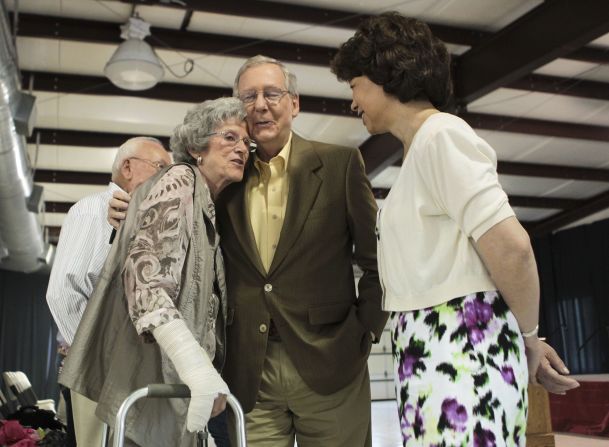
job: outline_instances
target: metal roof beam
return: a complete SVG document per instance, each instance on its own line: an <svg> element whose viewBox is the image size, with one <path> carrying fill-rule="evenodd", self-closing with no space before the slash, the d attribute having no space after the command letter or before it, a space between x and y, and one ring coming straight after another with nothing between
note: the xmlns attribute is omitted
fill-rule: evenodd
<svg viewBox="0 0 609 447"><path fill-rule="evenodd" d="M457 114L466 121L474 128L496 131L520 133L524 134L541 135L563 138L580 139L598 141L609 141L609 127L596 125L578 124L569 122L553 121L546 120L525 118L516 116L506 116L465 112L462 112Z"/></svg>
<svg viewBox="0 0 609 447"><path fill-rule="evenodd" d="M580 139L598 141L609 141L609 127L552 121L505 116L462 112L458 114L474 128L497 131L575 139ZM381 172L384 168L393 164L401 158L403 150L401 142L389 134L371 136L360 146L366 167L367 174L372 177Z"/></svg>
<svg viewBox="0 0 609 447"><path fill-rule="evenodd" d="M527 230L531 236L539 236L550 233L567 225L582 219L591 215L609 208L609 190L582 202L580 206L558 213L543 220L538 222L531 223L527 226Z"/></svg>
<svg viewBox="0 0 609 447"><path fill-rule="evenodd" d="M335 48L240 37L236 36L184 31L157 27L152 27L151 35L145 39L150 45L160 50L164 49L185 51L208 54L241 57L248 57L258 54L263 54L283 61L300 63L321 66L328 66L330 60L336 51ZM119 23L106 22L60 17L53 17L31 14L19 14L19 36L59 39L108 44L121 44Z"/></svg>
<svg viewBox="0 0 609 447"><path fill-rule="evenodd" d="M609 182L609 169L592 168L518 162L498 161L498 173L505 175L568 179L587 181ZM103 147L116 148L128 139L139 135L133 134L120 134L72 130L39 128L35 130L33 135L27 142L34 144L36 132L41 132L41 144L66 146ZM378 165L393 154L397 154L397 159L390 163L383 163L381 170L390 165L401 166L401 143L386 134L382 136L375 136L368 139L360 148L365 157L368 175L372 177L376 174L370 170L374 165ZM168 138L161 136L153 136L162 140L167 143ZM380 153L388 149L392 149L384 153ZM379 148L374 146L375 141Z"/></svg>
<svg viewBox="0 0 609 447"><path fill-rule="evenodd" d="M88 172L78 171L54 170L37 169L34 174L34 181L38 183L42 182L47 183L83 184L96 185L107 185L111 179L111 173Z"/></svg>
<svg viewBox="0 0 609 447"><path fill-rule="evenodd" d="M605 169L556 165L502 161L498 161L497 172L503 175L508 175L530 177L536 177L588 181L609 182L609 169ZM401 166L401 159L393 165L396 166Z"/></svg>
<svg viewBox="0 0 609 447"><path fill-rule="evenodd" d="M120 89L112 84L106 78L101 77L42 72L22 71L23 83L24 88L30 85L30 77L35 91L59 92L64 93L115 96L124 96L181 102L195 103L224 96L232 96L232 89L199 85L171 83L166 82L158 84L152 89L141 91L132 91ZM304 112L342 116L354 116L350 109L350 101L338 99L306 95L300 95L300 109Z"/></svg>
<svg viewBox="0 0 609 447"><path fill-rule="evenodd" d="M604 169L555 165L516 162L498 161L498 174L508 175L534 177L565 179L587 181L609 182L609 169Z"/></svg>
<svg viewBox="0 0 609 447"><path fill-rule="evenodd" d="M289 43L288 42L223 35L153 27L152 35L146 39L150 44L158 49L173 49L206 54L217 54L241 57L250 57L257 54L265 54L287 62L294 62L327 67L337 48ZM118 23L29 14L19 14L19 36L70 40L96 43L115 44L121 43ZM482 40L493 38L493 34L482 31L435 24L429 24L434 34L447 43L470 46L475 45ZM253 18L265 18L264 8L275 5L274 2L259 1L243 2L235 6L235 2L217 2L201 1L201 9L194 9L203 12L213 12L244 16L244 8L251 8L255 10L245 16ZM278 8L270 8L271 14L277 14L276 20L286 20L320 26L328 22L316 20L307 21L306 14L300 14L300 6L277 3ZM602 64L609 63L609 52L590 47L584 47L560 57ZM338 13L330 26L353 21L347 28L354 29L364 16L354 13L320 10L322 16L334 17L333 13Z"/></svg>
<svg viewBox="0 0 609 447"><path fill-rule="evenodd" d="M65 202L49 201L45 201L45 212L50 213L67 213L74 204L74 202Z"/></svg>
<svg viewBox="0 0 609 447"><path fill-rule="evenodd" d="M523 196L517 195L509 195L509 201L512 207L518 207L536 208L551 209L557 209L561 210L574 208L582 204L585 201L577 199L558 198L546 197ZM390 190L387 188L373 188L373 194L376 199L385 199Z"/></svg>
<svg viewBox="0 0 609 447"><path fill-rule="evenodd" d="M575 0L553 0L544 2L505 28L479 42L455 61L455 93L458 102L465 105L500 87L505 86L557 58L566 56L595 39L609 32L609 17L606 0L589 0L584 2Z"/></svg>
<svg viewBox="0 0 609 447"><path fill-rule="evenodd" d="M361 21L369 17L369 14L302 5L264 0L226 0L219 2L215 2L207 0L189 0L187 6L182 6L177 4L159 0L139 0L137 4L168 7L182 9L188 8L197 12L239 16L251 18L293 22L315 26L324 26L355 30ZM429 25L435 35L444 41L456 44L471 46L488 34L487 32L451 26L430 23ZM132 4L134 0L118 0L124 3Z"/></svg>
<svg viewBox="0 0 609 447"><path fill-rule="evenodd" d="M32 85L34 90L40 91L97 95L126 96L192 103L219 97L232 95L232 89L228 88L199 85L163 82L151 89L142 91L132 91L120 89L112 84L104 77L23 70L22 74L23 80L22 84L25 89ZM609 141L609 127L595 126L485 114L462 112L458 114L476 128L509 131L571 138ZM600 99L609 98L609 84L593 81L583 81L545 76L531 75L513 83L510 87ZM330 114L340 116L354 116L350 109L350 100L304 95L300 95L301 110L312 113Z"/></svg>
<svg viewBox="0 0 609 447"><path fill-rule="evenodd" d="M40 134L40 144L49 145L71 146L116 148L123 144L128 139L138 136L134 134L125 134L98 132L75 130L40 128L35 128L32 136L27 139L27 144L36 144L37 134ZM169 138L165 136L153 135L144 135L159 139L164 144L165 148L169 148Z"/></svg>
<svg viewBox="0 0 609 447"><path fill-rule="evenodd" d="M507 85L505 87L510 88L538 92L578 97L602 100L609 100L609 83L573 78L567 78L534 74L530 74Z"/></svg>

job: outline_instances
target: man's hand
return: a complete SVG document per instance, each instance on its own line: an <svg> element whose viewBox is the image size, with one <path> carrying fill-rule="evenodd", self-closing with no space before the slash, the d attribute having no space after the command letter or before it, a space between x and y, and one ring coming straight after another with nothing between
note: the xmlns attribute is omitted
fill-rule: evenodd
<svg viewBox="0 0 609 447"><path fill-rule="evenodd" d="M126 214L131 197L128 193L122 190L118 190L113 193L113 197L109 202L108 214L107 215L107 220L113 228L118 229L120 225L120 222L126 218Z"/></svg>
<svg viewBox="0 0 609 447"><path fill-rule="evenodd" d="M538 383L544 387L549 392L557 394L564 394L569 390L579 387L579 383L575 379L565 376L570 373L566 366L552 347L543 341L540 341L542 355L540 364L536 375Z"/></svg>

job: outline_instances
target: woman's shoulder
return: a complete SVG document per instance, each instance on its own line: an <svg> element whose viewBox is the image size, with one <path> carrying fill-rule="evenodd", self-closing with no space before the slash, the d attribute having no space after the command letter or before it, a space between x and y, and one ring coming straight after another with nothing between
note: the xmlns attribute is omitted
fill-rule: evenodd
<svg viewBox="0 0 609 447"><path fill-rule="evenodd" d="M480 150L481 145L487 145L463 119L457 116L447 113L440 112L430 116L422 125L416 135L411 147L419 160L426 160L430 158L441 157L458 152L468 152L473 149Z"/></svg>
<svg viewBox="0 0 609 447"><path fill-rule="evenodd" d="M473 129L461 118L452 114L443 112L439 112L428 117L419 129L418 134L424 139L437 138L444 135L457 134L474 134Z"/></svg>
<svg viewBox="0 0 609 447"><path fill-rule="evenodd" d="M196 179L194 169L197 169L190 165L183 163L171 165L158 180L157 184L167 191L175 190L176 191L185 190L191 193L193 191Z"/></svg>
<svg viewBox="0 0 609 447"><path fill-rule="evenodd" d="M146 194L145 202L155 202L171 200L182 197L191 196L194 190L195 180L195 174L193 168L185 164L177 164L171 166L157 178L153 180L153 184L150 189Z"/></svg>
<svg viewBox="0 0 609 447"><path fill-rule="evenodd" d="M194 167L185 163L173 164L175 165L170 166L161 178L169 181L193 185L194 184L195 178Z"/></svg>

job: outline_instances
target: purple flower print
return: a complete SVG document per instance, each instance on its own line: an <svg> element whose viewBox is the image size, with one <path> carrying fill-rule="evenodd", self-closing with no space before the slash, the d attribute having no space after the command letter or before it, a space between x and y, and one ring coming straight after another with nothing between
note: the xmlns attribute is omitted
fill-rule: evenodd
<svg viewBox="0 0 609 447"><path fill-rule="evenodd" d="M402 312L403 313L400 313L398 317L399 324L403 329L406 325L406 314Z"/></svg>
<svg viewBox="0 0 609 447"><path fill-rule="evenodd" d="M493 310L490 304L480 299L475 299L464 303L462 314L462 319L466 326L472 344L476 344L482 341L485 336L485 332L488 328L488 323L493 317Z"/></svg>
<svg viewBox="0 0 609 447"><path fill-rule="evenodd" d="M500 369L503 380L507 383L511 385L515 385L516 382L514 372L511 366L505 365Z"/></svg>
<svg viewBox="0 0 609 447"><path fill-rule="evenodd" d="M400 382L404 382L406 379L418 374L419 370L425 371L426 367L424 363L421 359L429 356L429 352L425 352L425 344L422 340L417 340L413 337L410 341L408 347L406 347L400 357L400 361L398 369L398 375Z"/></svg>
<svg viewBox="0 0 609 447"><path fill-rule="evenodd" d="M412 434L417 439L425 434L423 423L422 410L418 404L416 407L410 404L406 404L403 409L402 413L400 416L400 426L404 437L404 441L412 438Z"/></svg>
<svg viewBox="0 0 609 447"><path fill-rule="evenodd" d="M482 429L482 428L479 422L475 427L474 434L474 440L473 447L496 447L496 441L494 433L490 430Z"/></svg>
<svg viewBox="0 0 609 447"><path fill-rule="evenodd" d="M412 405L407 403L404 407L403 406L402 413L398 416L400 416L400 423L402 430L411 426L412 424L410 420L409 422L409 414L410 412L411 414L414 409Z"/></svg>
<svg viewBox="0 0 609 447"><path fill-rule="evenodd" d="M440 417L440 427L441 429L445 427L462 433L465 430L468 417L467 410L463 405L459 404L457 400L453 398L448 398L443 401L441 409L442 409L442 413Z"/></svg>
<svg viewBox="0 0 609 447"><path fill-rule="evenodd" d="M418 360L418 357L408 354L406 351L404 361L400 364L398 374L399 372L399 377L400 381L404 381L407 378L411 377L413 373L415 364Z"/></svg>

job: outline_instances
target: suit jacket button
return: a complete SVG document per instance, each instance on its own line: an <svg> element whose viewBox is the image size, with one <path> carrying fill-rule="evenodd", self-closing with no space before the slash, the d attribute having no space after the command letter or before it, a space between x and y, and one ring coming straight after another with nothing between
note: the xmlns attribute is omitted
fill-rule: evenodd
<svg viewBox="0 0 609 447"><path fill-rule="evenodd" d="M264 333L266 332L268 328L266 324L262 323L264 324L260 324L259 329L260 333Z"/></svg>
<svg viewBox="0 0 609 447"><path fill-rule="evenodd" d="M266 292L270 292L274 289L273 288L271 284L265 284L264 287L264 291Z"/></svg>

